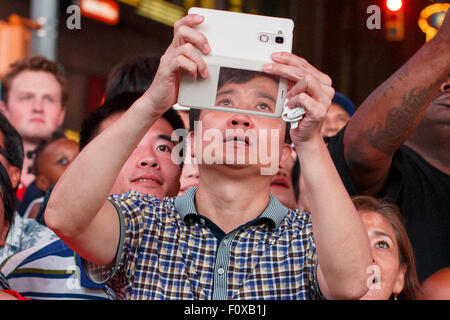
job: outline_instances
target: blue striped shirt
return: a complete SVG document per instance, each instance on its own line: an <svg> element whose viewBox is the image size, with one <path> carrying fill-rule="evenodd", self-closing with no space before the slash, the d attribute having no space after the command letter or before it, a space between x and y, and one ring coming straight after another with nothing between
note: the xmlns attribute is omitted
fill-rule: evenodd
<svg viewBox="0 0 450 320"><path fill-rule="evenodd" d="M81 267L81 259L66 245L58 239L20 252L10 257L4 261L0 267L0 274L7 283L10 289L16 291L26 298L44 300L50 299L97 300L102 300L111 299L112 297L103 285L96 284L89 280Z"/></svg>

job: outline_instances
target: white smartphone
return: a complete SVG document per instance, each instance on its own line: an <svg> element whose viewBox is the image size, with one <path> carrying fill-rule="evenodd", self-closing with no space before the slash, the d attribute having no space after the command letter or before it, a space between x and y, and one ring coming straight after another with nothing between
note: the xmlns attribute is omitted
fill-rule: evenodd
<svg viewBox="0 0 450 320"><path fill-rule="evenodd" d="M188 73L183 73L181 80L177 104L183 108L209 109L270 117L280 117L284 107L288 81L282 78L270 75L262 71L262 65L273 62L271 56L273 52L292 52L292 42L294 23L289 19L192 7L188 14L198 14L204 16L204 22L194 28L204 34L208 40L211 50L209 54L205 55L199 51L207 66L210 75L206 79L199 77L195 80Z"/></svg>

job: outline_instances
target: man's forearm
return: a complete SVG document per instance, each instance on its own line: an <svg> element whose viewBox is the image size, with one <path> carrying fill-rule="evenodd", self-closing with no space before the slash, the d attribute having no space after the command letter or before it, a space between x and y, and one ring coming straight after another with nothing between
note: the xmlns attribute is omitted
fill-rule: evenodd
<svg viewBox="0 0 450 320"><path fill-rule="evenodd" d="M447 76L450 70L450 61L449 57L450 47L449 42L438 39L434 39L425 45L404 65L395 73L375 90L362 104L350 122L346 131L346 136L353 142L348 144L348 148L354 147L359 148L358 144L368 144L368 146L385 154L392 155L407 139L415 129L421 120L425 110L436 94L441 83Z"/></svg>
<svg viewBox="0 0 450 320"><path fill-rule="evenodd" d="M51 195L45 215L46 222L65 233L74 234L81 232L87 227L105 202L116 179L123 165L152 124L157 120L157 116L152 115L145 104L145 100L141 98L119 119L90 142L74 160L57 183Z"/></svg>
<svg viewBox="0 0 450 320"><path fill-rule="evenodd" d="M345 137L345 146L346 150L364 150L371 149L382 157L383 155L392 156L395 152L408 138L420 122L427 107L436 94L441 83L447 77L450 70L450 40L448 36L444 35L432 40L421 48L413 57L394 74L377 88L362 104L351 120L346 130ZM361 155L369 155L365 150ZM375 156L371 153L370 157Z"/></svg>
<svg viewBox="0 0 450 320"><path fill-rule="evenodd" d="M319 265L329 290L327 298L358 298L364 294L367 289L365 281L367 277L366 270L372 261L368 237L359 215L354 206L333 164L330 156L324 144L317 144L311 148L301 148L298 153L305 187L309 201L313 227L314 238L316 245Z"/></svg>
<svg viewBox="0 0 450 320"><path fill-rule="evenodd" d="M450 40L449 31L450 17L448 14L446 28L433 39L425 45L404 65L394 74L377 88L361 105L350 121L344 133L344 156L349 168L349 172L355 186L360 194L376 195L384 186L391 164L394 153L402 146L418 126L422 119L430 103L439 91L439 87L450 71Z"/></svg>

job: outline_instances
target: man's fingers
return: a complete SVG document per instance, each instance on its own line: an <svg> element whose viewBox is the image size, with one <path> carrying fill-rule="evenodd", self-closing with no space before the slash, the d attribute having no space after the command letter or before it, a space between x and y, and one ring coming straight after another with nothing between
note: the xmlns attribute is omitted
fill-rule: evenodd
<svg viewBox="0 0 450 320"><path fill-rule="evenodd" d="M183 55L187 58L189 59L196 64L199 74L204 78L208 76L208 73L207 66L203 59L197 51L193 46L192 44L188 43L187 43L177 49L176 51L176 55Z"/></svg>
<svg viewBox="0 0 450 320"><path fill-rule="evenodd" d="M204 21L204 17L200 15L196 14L190 14L188 15L187 15L175 22L174 27L174 35L178 32L180 27L183 26L185 26L192 27L202 23Z"/></svg>
<svg viewBox="0 0 450 320"><path fill-rule="evenodd" d="M296 95L300 94L302 92L306 92L310 94L314 98L325 104L329 104L334 95L334 90L331 86L326 86L321 83L311 75L306 75L303 79L299 80L287 93L287 98L289 99Z"/></svg>
<svg viewBox="0 0 450 320"><path fill-rule="evenodd" d="M197 74L204 78L210 75L209 74L206 64L201 56L191 43L186 43L181 46L172 49L167 51L165 55L161 59L161 67L170 66L172 72L173 68L174 62L181 62L177 60L179 56L185 57L180 60L184 62L184 58L189 60L196 65L196 72L195 76L193 75L194 78L197 78ZM192 68L189 68L188 72L192 72Z"/></svg>
<svg viewBox="0 0 450 320"><path fill-rule="evenodd" d="M306 93L300 93L300 94L288 100L287 106L293 108L297 106L301 106L304 107L307 113L308 117L317 121L320 121L325 118L327 111L327 107L323 104L318 102Z"/></svg>
<svg viewBox="0 0 450 320"><path fill-rule="evenodd" d="M203 22L204 17L197 15L191 15L185 17L178 21L177 21L174 33L174 38L172 42L171 47L177 47L182 45L186 43L190 43L192 44L205 54L208 54L210 51L210 47L207 39L202 33L192 27L200 23L197 21ZM201 17L201 20L198 20L198 17Z"/></svg>
<svg viewBox="0 0 450 320"><path fill-rule="evenodd" d="M270 64L266 64L262 66L263 71L270 74L279 76L292 81L297 82L302 79L303 79L306 74L307 74L305 70L301 68L295 67L288 65L276 63L272 63Z"/></svg>
<svg viewBox="0 0 450 320"><path fill-rule="evenodd" d="M198 70L197 65L195 62L183 55L178 55L174 60L173 58L172 64L170 69L173 71L180 70L184 70L190 74L195 80L197 77Z"/></svg>
<svg viewBox="0 0 450 320"><path fill-rule="evenodd" d="M297 56L293 54L286 52L278 52L271 55L274 62L300 68L305 72L313 74L319 81L325 85L332 86L332 80L329 76L315 68L315 67L308 63L308 61L303 58Z"/></svg>
<svg viewBox="0 0 450 320"><path fill-rule="evenodd" d="M210 49L207 38L199 31L185 25L181 25L176 33L173 41L178 47L186 43L190 43L192 44L205 54L208 54L210 51Z"/></svg>

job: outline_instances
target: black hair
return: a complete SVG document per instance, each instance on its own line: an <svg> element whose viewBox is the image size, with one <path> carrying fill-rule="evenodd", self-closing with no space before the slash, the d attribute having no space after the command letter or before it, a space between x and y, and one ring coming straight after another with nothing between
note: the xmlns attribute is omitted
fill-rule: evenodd
<svg viewBox="0 0 450 320"><path fill-rule="evenodd" d="M105 92L105 100L109 100L118 95L127 92L145 92L152 82L156 74L159 65L160 57L152 56L138 56L123 62L115 66L108 76Z"/></svg>
<svg viewBox="0 0 450 320"><path fill-rule="evenodd" d="M102 122L113 115L127 111L135 101L142 96L143 92L128 92L120 94L109 100L104 102L99 108L89 114L88 118L83 121L81 128L79 146L81 150L92 140L99 134L99 129ZM163 114L163 118L171 125L174 130L181 129L185 129L183 121L177 112L171 108Z"/></svg>
<svg viewBox="0 0 450 320"><path fill-rule="evenodd" d="M247 70L232 68L224 67L220 68L217 91L223 86L228 83L234 83L239 84L246 83L252 80L257 77L265 77L271 79L278 84L281 77L259 71Z"/></svg>
<svg viewBox="0 0 450 320"><path fill-rule="evenodd" d="M22 170L24 159L24 150L21 136L2 113L0 113L0 129L3 135L4 143L6 154L4 155L12 166L16 167Z"/></svg>
<svg viewBox="0 0 450 320"><path fill-rule="evenodd" d="M292 170L291 176L294 193L295 199L298 203L300 190L299 184L300 184L299 178L300 180L300 174L301 170L298 156L297 156L293 167Z"/></svg>
<svg viewBox="0 0 450 320"><path fill-rule="evenodd" d="M39 173L38 160L39 158L44 149L51 143L57 140L62 139L67 139L65 135L60 131L55 131L49 139L44 139L40 141L40 142L33 152L33 162L32 171L35 176L37 176L40 172Z"/></svg>
<svg viewBox="0 0 450 320"><path fill-rule="evenodd" d="M4 215L4 221L9 223L11 225L14 221L14 216L16 208L16 195L14 190L8 173L4 166L0 162L0 181L1 187L0 194L3 205Z"/></svg>

